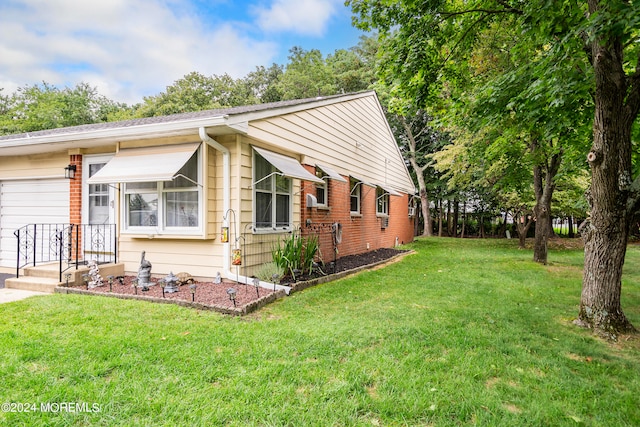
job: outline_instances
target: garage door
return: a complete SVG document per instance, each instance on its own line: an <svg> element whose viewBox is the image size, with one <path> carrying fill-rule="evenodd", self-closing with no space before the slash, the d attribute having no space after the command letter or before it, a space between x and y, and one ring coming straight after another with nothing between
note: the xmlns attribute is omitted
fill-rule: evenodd
<svg viewBox="0 0 640 427"><path fill-rule="evenodd" d="M28 180L6 181L0 182L0 267L16 267L16 239L13 233L16 229L28 224L43 224L55 223L64 224L69 222L69 182L64 179L45 179L41 180Z"/></svg>

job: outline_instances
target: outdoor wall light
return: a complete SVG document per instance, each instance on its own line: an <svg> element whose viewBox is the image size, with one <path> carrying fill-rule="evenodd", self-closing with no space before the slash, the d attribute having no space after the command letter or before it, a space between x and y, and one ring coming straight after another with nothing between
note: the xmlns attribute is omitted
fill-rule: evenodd
<svg viewBox="0 0 640 427"><path fill-rule="evenodd" d="M196 301L195 300L195 298L196 288L197 288L196 284L190 284L189 287L191 292L192 298L192 302Z"/></svg>
<svg viewBox="0 0 640 427"><path fill-rule="evenodd" d="M77 168L78 167L74 164L70 164L64 168L65 172L65 178L68 179L73 180L75 179L75 175Z"/></svg>
<svg viewBox="0 0 640 427"><path fill-rule="evenodd" d="M236 296L237 292L235 288L228 288L227 291L228 296L229 294L229 298L233 303L234 307L236 307Z"/></svg>

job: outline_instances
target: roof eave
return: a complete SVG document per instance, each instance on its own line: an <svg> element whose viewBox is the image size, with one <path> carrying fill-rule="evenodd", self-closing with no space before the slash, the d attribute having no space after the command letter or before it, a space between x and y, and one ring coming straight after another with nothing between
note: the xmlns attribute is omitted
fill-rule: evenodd
<svg viewBox="0 0 640 427"><path fill-rule="evenodd" d="M24 137L13 139L0 140L0 156L9 156L59 151L77 148L88 148L122 141L152 139L162 137L197 135L200 127L205 127L210 135L219 135L239 133L245 133L249 126L246 122L235 120L229 123L227 115L221 116L184 120L173 122L157 123L79 131L33 137Z"/></svg>

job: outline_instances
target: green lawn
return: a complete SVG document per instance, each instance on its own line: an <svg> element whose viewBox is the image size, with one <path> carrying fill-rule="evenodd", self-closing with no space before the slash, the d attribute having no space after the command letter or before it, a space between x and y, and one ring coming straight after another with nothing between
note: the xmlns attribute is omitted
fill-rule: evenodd
<svg viewBox="0 0 640 427"><path fill-rule="evenodd" d="M408 246L417 252L398 263L293 294L243 319L162 304L73 295L53 295L0 305L0 401L16 403L8 409L19 410L27 402L35 412L0 412L0 425L73 426L455 426L635 426L640 425L640 345L638 336L621 338L618 343L606 343L571 323L578 311L581 282L582 251L550 251L548 267L532 263L532 251L518 250L516 240L461 240L436 238L418 241ZM629 247L623 289L623 309L632 322L640 327L640 247Z"/></svg>

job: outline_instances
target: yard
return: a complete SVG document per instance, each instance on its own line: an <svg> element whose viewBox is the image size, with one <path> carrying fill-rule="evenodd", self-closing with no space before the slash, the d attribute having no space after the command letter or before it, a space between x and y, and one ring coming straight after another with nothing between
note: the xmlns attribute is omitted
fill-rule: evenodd
<svg viewBox="0 0 640 427"><path fill-rule="evenodd" d="M551 249L548 267L533 263L531 251L517 249L517 240L470 240L424 238L406 247L417 251L396 264L297 292L243 318L169 305L109 298L59 294L0 305L0 367L1 425L248 426L438 426L461 425L504 426L631 426L640 425L640 336L621 336L617 343L605 342L572 325L580 297L582 251L578 249ZM640 328L640 247L629 246L623 285L623 309L635 326Z"/></svg>

